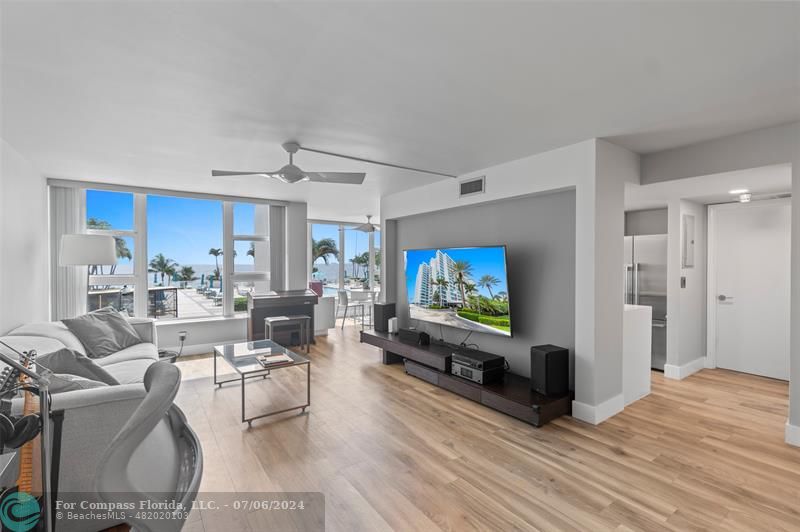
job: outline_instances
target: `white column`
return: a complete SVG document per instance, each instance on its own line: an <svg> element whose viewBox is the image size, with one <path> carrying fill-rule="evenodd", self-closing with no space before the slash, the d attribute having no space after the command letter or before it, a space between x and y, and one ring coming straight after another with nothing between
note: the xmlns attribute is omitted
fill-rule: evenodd
<svg viewBox="0 0 800 532"><path fill-rule="evenodd" d="M265 241L255 241L254 244L255 255L254 260L254 271L270 273L270 251L269 238L270 234L269 219L269 211L271 207L265 204L255 204L254 222L256 235L267 237ZM254 283L254 288L256 293L264 293L269 290L269 282L263 282L259 281Z"/></svg>
<svg viewBox="0 0 800 532"><path fill-rule="evenodd" d="M147 317L149 296L148 283L148 257L147 238L148 234L147 227L147 198L146 194L136 193L134 196L134 229L136 233L134 239L134 274L135 278L134 295L134 311L136 316L141 317Z"/></svg>
<svg viewBox="0 0 800 532"><path fill-rule="evenodd" d="M223 271L221 284L223 293L223 315L227 317L234 315L234 309L233 286L232 276L234 269L234 256L233 227L233 203L227 201L223 203Z"/></svg>
<svg viewBox="0 0 800 532"><path fill-rule="evenodd" d="M787 443L800 447L800 138L797 138L795 156L792 165L792 196L791 275L791 313L790 384L789 418L786 424L786 431L785 435ZM798 127L797 137L800 137L800 127Z"/></svg>
<svg viewBox="0 0 800 532"><path fill-rule="evenodd" d="M374 290L375 264L375 243L374 232L370 232L368 235L368 244L369 248L368 255L368 284L370 291Z"/></svg>
<svg viewBox="0 0 800 532"><path fill-rule="evenodd" d="M340 224L339 227L339 239L338 276L338 283L339 289L344 289L345 269L345 260L346 255L345 244L345 237L344 226Z"/></svg>
<svg viewBox="0 0 800 532"><path fill-rule="evenodd" d="M624 409L622 386L623 287L624 189L625 181L639 181L639 161L637 155L606 141L594 140L595 149L590 161L593 170L585 181L578 184L576 191L576 241L575 400L573 404L573 417L596 425Z"/></svg>
<svg viewBox="0 0 800 532"><path fill-rule="evenodd" d="M286 258L287 290L302 290L308 288L308 250L307 233L308 229L307 210L307 203L293 202L286 206Z"/></svg>

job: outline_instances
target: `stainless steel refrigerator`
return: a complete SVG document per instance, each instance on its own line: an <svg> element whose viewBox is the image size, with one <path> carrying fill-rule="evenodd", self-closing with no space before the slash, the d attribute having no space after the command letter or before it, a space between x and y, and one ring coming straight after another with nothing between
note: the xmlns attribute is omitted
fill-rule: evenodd
<svg viewBox="0 0 800 532"><path fill-rule="evenodd" d="M666 361L667 301L667 235L639 235L625 237L624 251L625 277L625 287L624 302L628 304L650 306L652 310L652 351L651 368L663 371Z"/></svg>

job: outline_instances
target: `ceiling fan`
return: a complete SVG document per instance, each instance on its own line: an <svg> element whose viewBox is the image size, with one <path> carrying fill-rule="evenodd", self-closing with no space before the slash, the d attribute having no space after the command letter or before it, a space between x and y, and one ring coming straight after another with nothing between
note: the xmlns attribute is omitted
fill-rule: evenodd
<svg viewBox="0 0 800 532"><path fill-rule="evenodd" d="M289 163L277 171L257 172L248 172L217 170L212 170L212 176L216 177L227 176L257 175L277 179L285 183L293 184L302 181L345 184L360 184L364 181L366 174L362 172L306 172L302 170L297 166L293 164L293 155L300 149L300 145L295 142L287 142L282 145L283 149L289 154Z"/></svg>
<svg viewBox="0 0 800 532"><path fill-rule="evenodd" d="M372 215L366 215L367 219L366 223L355 227L355 231L356 230L368 233L372 233L379 229L377 226L371 223Z"/></svg>
<svg viewBox="0 0 800 532"><path fill-rule="evenodd" d="M364 180L366 173L340 172L305 172L293 164L293 156L297 151L301 150L383 166L447 177L456 178L456 175L422 169L378 161L305 147L293 141L282 144L283 149L289 154L289 163L279 170L272 172L251 172L212 170L212 177L256 175L277 179L285 183L296 183L302 181L347 184L361 184Z"/></svg>

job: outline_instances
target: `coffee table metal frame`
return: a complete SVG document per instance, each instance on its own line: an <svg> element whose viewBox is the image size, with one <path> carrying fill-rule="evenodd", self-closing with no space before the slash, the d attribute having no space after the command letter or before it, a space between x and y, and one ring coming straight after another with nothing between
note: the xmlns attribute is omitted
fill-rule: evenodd
<svg viewBox="0 0 800 532"><path fill-rule="evenodd" d="M240 382L241 388L241 419L242 423L248 422L248 426L252 426L253 420L284 413L299 408L303 414L310 405L310 360L287 349L269 340L261 340L253 342L239 342L253 344L256 349L267 347L274 347L279 348L293 358L292 362L272 365L268 368L258 368L251 371L244 371L229 362L215 345L214 352L214 383L219 389L224 383ZM271 374L271 371L284 368L301 366L306 365L307 381L306 389L307 391L305 404L290 407L254 416L247 417L245 408L246 398L246 380L260 377L264 379ZM217 360L220 356L240 377L230 379L217 380ZM252 358L255 365L259 364L255 355L242 357ZM236 344L227 344L221 347L228 347Z"/></svg>

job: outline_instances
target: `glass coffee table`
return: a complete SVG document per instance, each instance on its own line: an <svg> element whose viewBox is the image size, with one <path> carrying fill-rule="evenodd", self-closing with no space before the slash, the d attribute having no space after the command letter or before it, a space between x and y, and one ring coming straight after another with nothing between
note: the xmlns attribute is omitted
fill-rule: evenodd
<svg viewBox="0 0 800 532"><path fill-rule="evenodd" d="M259 340L261 341L235 343L215 346L214 351L214 384L220 387L225 383L234 382L241 382L241 413L242 423L247 422L250 427L253 420L286 412L300 408L302 414L310 404L310 360L285 348L270 340ZM282 409L248 417L245 412L245 400L246 380L259 377L264 378L270 375L272 370L306 365L307 379L307 392L305 404ZM240 377L219 381L217 379L217 357L222 358ZM261 365L257 357L264 354L273 355L286 355L290 360L273 364L266 367Z"/></svg>

